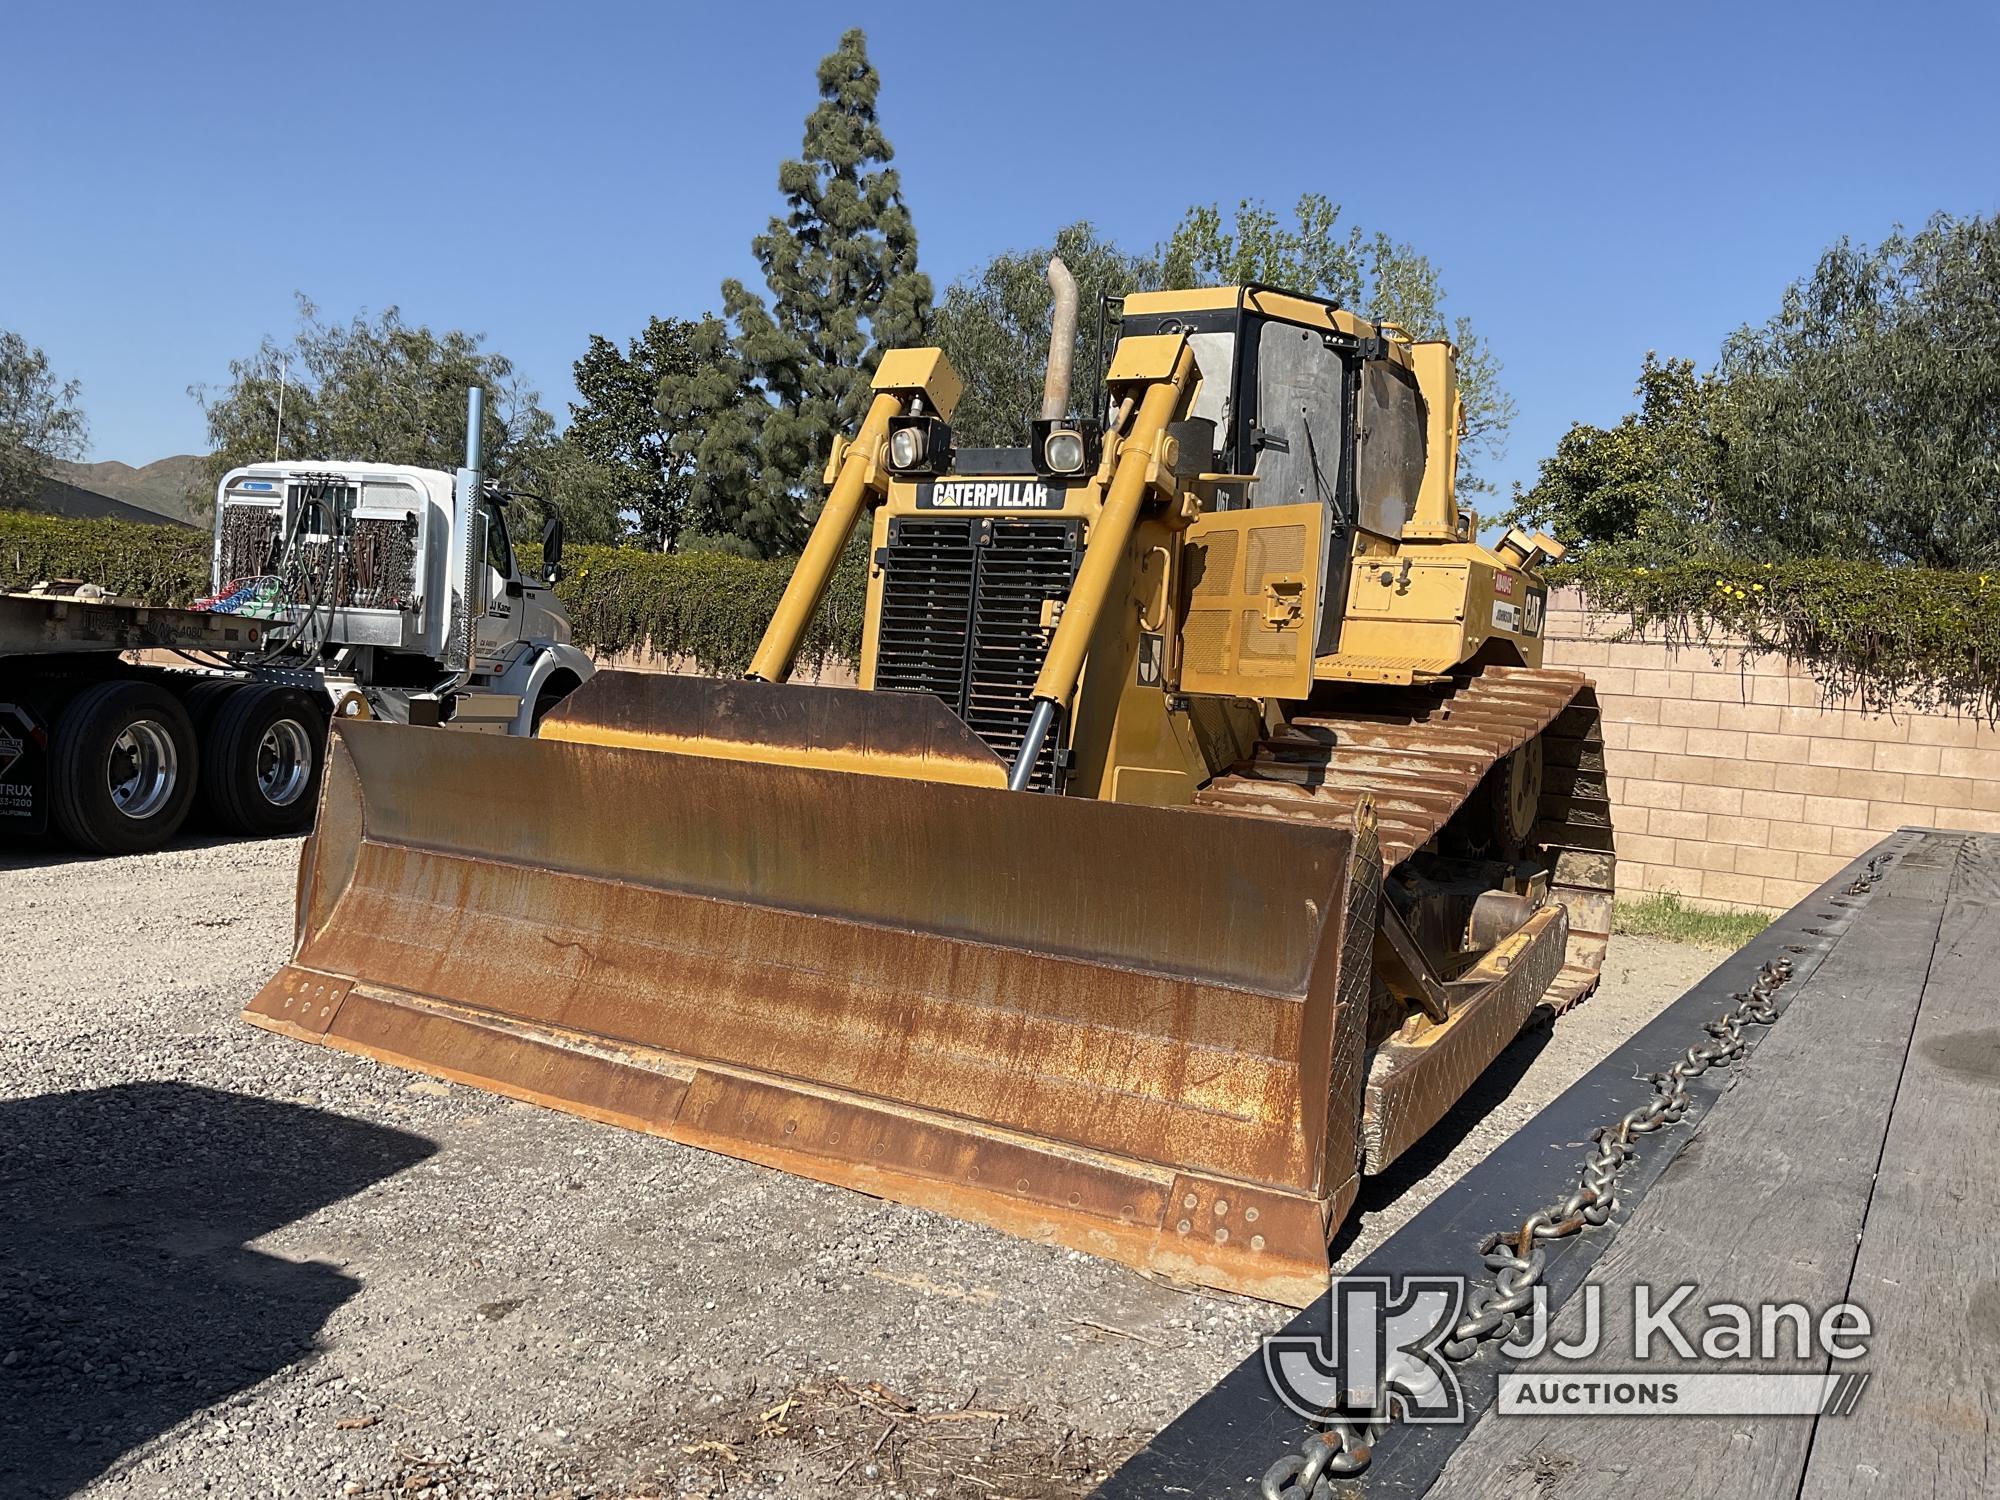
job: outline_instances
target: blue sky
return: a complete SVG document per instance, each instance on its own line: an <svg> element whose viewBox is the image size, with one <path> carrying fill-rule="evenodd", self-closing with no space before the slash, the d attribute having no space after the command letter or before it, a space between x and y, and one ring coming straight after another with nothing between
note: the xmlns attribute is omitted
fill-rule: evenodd
<svg viewBox="0 0 2000 1500"><path fill-rule="evenodd" d="M1327 192L1356 221L1415 243L1441 267L1452 311L1472 316L1502 359L1521 413L1497 479L1526 479L1571 421L1616 418L1647 348L1709 359L1731 327L1762 317L1837 235L1876 240L1895 222L2000 209L2000 8L1991 4L1106 6L518 4L77 4L10 8L0 119L0 317L83 383L95 457L140 462L201 446L201 416L185 387L224 379L228 360L293 327L295 289L336 317L397 303L409 319L482 331L564 412L571 366L591 332L628 336L652 313L696 315L713 306L721 278L750 273L749 241L779 204L774 178L815 98L814 65L848 23L866 27L926 269L941 285L1001 248L1034 244L1079 217L1134 248L1158 242L1189 202Z"/></svg>

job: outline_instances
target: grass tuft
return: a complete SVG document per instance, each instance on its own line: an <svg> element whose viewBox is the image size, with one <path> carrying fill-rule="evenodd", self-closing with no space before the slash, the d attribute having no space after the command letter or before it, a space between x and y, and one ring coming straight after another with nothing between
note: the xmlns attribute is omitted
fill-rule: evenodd
<svg viewBox="0 0 2000 1500"><path fill-rule="evenodd" d="M1766 929L1773 919L1772 914L1755 910L1714 911L1687 906L1674 894L1661 893L1636 901L1615 903L1613 933L1656 937L1709 949L1736 951Z"/></svg>

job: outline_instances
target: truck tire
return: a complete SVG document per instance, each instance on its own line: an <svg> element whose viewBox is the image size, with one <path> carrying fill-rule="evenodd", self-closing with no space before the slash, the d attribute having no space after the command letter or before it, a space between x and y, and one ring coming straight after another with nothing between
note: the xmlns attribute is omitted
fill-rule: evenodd
<svg viewBox="0 0 2000 1500"><path fill-rule="evenodd" d="M58 719L51 737L49 762L50 802L56 828L74 846L95 853L126 854L157 848L180 830L196 792L197 752L195 735L186 710L174 696L156 683L134 679L116 679L92 685L69 703Z"/></svg>
<svg viewBox="0 0 2000 1500"><path fill-rule="evenodd" d="M243 835L266 836L299 832L309 827L315 814L327 727L325 707L303 689L251 682L221 697L204 739L200 784L203 805L222 829Z"/></svg>
<svg viewBox="0 0 2000 1500"><path fill-rule="evenodd" d="M558 669L550 674L538 693L531 721L530 732L538 734L543 718L581 685L576 674L566 669Z"/></svg>
<svg viewBox="0 0 2000 1500"><path fill-rule="evenodd" d="M215 714L226 700L245 685L242 680L228 677L202 677L181 685L178 696L186 709L205 757L206 742Z"/></svg>

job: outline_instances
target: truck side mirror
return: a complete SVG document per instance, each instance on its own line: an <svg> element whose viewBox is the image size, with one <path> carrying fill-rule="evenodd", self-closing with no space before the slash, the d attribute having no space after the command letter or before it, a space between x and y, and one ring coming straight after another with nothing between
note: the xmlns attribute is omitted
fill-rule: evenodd
<svg viewBox="0 0 2000 1500"><path fill-rule="evenodd" d="M561 565L565 532L561 514L553 514L546 520L542 535L542 575L545 582L552 585L560 581L564 575Z"/></svg>

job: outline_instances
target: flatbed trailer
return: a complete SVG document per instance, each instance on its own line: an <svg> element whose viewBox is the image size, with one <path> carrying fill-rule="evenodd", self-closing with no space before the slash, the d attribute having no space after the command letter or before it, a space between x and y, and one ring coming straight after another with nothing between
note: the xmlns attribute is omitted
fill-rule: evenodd
<svg viewBox="0 0 2000 1500"><path fill-rule="evenodd" d="M1539 1353L1532 1322L1478 1329L1445 1356L1463 1406L1446 1419L1332 1423L1279 1393L1270 1346L1252 1355L1111 1477L1095 1500L1177 1495L1312 1500L1677 1496L1830 1497L1869 1494L1990 1495L2000 1464L1999 1241L1989 1143L1999 1125L2000 835L1903 828L1842 870L1660 1015L1363 1260L1342 1272L1341 1288L1380 1277L1390 1298L1416 1277L1465 1278L1489 1310L1502 1275L1547 1300ZM1658 1073L1684 1071L1686 1107L1665 1127L1635 1137L1636 1151L1615 1174L1615 1206L1603 1224L1548 1222L1534 1232L1533 1276L1514 1278L1521 1233L1539 1209L1567 1206L1596 1131L1650 1105ZM1277 1336L1318 1347L1335 1372L1352 1366L1331 1342L1331 1292ZM1737 1056L1694 1069L1692 1049L1720 1050L1729 1016L1742 1016ZM1693 1353L1679 1351L1656 1320L1685 1285L1670 1319ZM1750 1318L1748 1354L1734 1332L1736 1308Z"/></svg>
<svg viewBox="0 0 2000 1500"><path fill-rule="evenodd" d="M256 662L268 628L263 620L102 596L85 586L56 587L0 595L0 835L60 834L81 848L131 853L156 846L178 831L198 799L224 829L245 834L294 831L310 820L329 705L306 672Z"/></svg>
<svg viewBox="0 0 2000 1500"><path fill-rule="evenodd" d="M232 652L259 647L263 637L264 622L203 611L157 607L138 602L75 592L35 591L0 593L0 659L12 667L25 657L49 658L108 652L165 651L196 653Z"/></svg>

